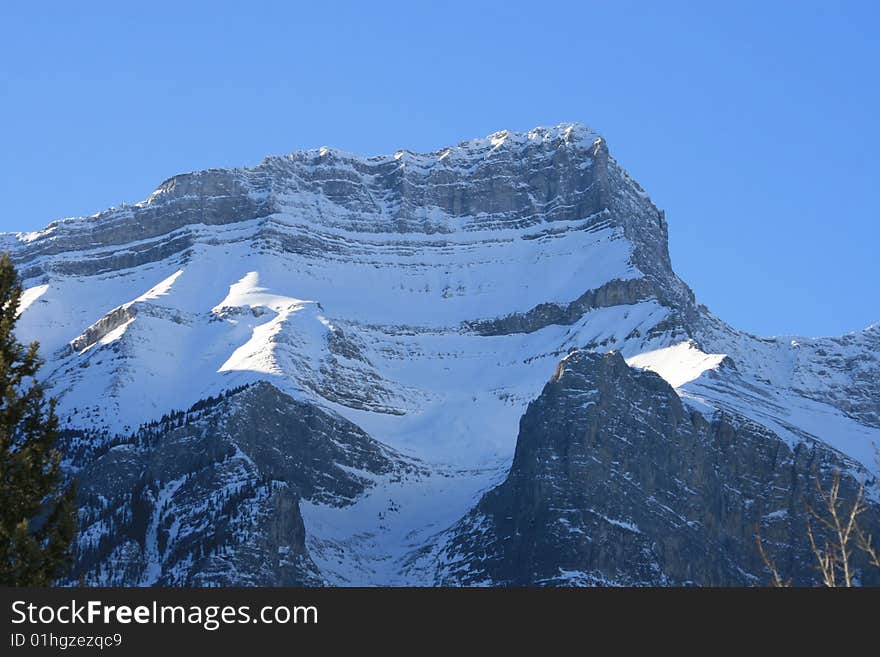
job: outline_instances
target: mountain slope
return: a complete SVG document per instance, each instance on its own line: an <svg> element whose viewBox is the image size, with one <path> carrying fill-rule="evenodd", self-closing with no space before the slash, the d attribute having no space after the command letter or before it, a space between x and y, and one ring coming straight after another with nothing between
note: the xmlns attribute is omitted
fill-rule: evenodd
<svg viewBox="0 0 880 657"><path fill-rule="evenodd" d="M201 171L166 180L146 201L84 218L61 220L38 232L0 236L26 280L19 337L41 341L48 379L68 427L99 436L128 435L162 415L238 387L265 381L291 400L337 414L380 443L421 462L430 476L376 484L346 506L302 501L309 555L324 582L345 584L432 583L400 567L470 511L483 493L505 477L516 450L518 422L569 351L619 352L631 365L660 373L692 411L711 419L718 410L753 421L792 447L818 440L843 452L872 488L877 485L873 445L880 445L877 327L844 338L767 340L735 331L702 307L671 268L665 216L610 154L603 138L583 126L567 124L518 134L505 131L423 155L406 151L366 158L326 148L269 158L254 168Z"/></svg>
<svg viewBox="0 0 880 657"><path fill-rule="evenodd" d="M293 400L268 383L261 382L200 403L185 412L172 413L128 436L109 439L90 432L66 431L66 449L75 467L81 501L79 555L71 580L97 585L132 585L263 586L319 584L323 579L307 553L305 531L298 504L307 499L330 507L347 506L380 481L419 478L424 472L417 464L381 446L351 423L314 405Z"/></svg>
<svg viewBox="0 0 880 657"><path fill-rule="evenodd" d="M516 455L506 480L484 496L474 510L438 542L438 553L427 560L440 584L561 585L565 584L748 586L764 581L764 565L755 546L756 526L771 545L779 569L797 585L813 584L817 576L804 519L803 499L809 499L814 508L823 508L812 479L819 475L827 491L835 471L849 473L842 478L842 499L855 500L859 482L871 477L856 464L820 443L803 441L793 449L773 433L741 417L720 413L710 418L686 407L669 384L652 372L630 368L619 353L600 354L578 351L568 356L522 418ZM861 583L880 585L880 574L856 553ZM862 526L875 533L880 529L880 506L873 506L861 518Z"/></svg>

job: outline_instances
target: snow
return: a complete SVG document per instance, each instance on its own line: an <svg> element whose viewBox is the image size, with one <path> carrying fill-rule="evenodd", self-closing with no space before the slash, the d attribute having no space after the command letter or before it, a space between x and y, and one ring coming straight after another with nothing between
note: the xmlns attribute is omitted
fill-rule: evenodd
<svg viewBox="0 0 880 657"><path fill-rule="evenodd" d="M642 533L638 526L630 521L611 518L593 509L589 509L589 511L600 517L610 524L626 530L633 533Z"/></svg>
<svg viewBox="0 0 880 657"><path fill-rule="evenodd" d="M497 148L504 144L509 134L508 131L504 130L496 133L490 136L490 143L493 148Z"/></svg>
<svg viewBox="0 0 880 657"><path fill-rule="evenodd" d="M682 392L686 396L693 398L710 408L728 410L750 419L770 429L792 447L805 440L811 440L826 444L852 459L868 471L880 475L880 463L877 456L880 445L880 428L862 424L830 405L804 397L788 389L775 387L750 377L731 376L717 379L696 380L684 386Z"/></svg>
<svg viewBox="0 0 880 657"><path fill-rule="evenodd" d="M272 214L224 225L191 224L162 235L111 246L114 253L155 248L170 240L187 239L187 250L154 262L83 276L57 273L64 264L99 262L109 248L82 240L83 248L35 256L32 270L51 272L29 281L22 298L18 331L23 341L38 340L59 413L77 426L105 425L110 431L124 431L240 384L266 379L287 393L338 412L387 445L424 461L432 475L398 482L381 481L353 506L341 509L303 503L311 554L331 582L418 583L399 574L403 559L461 518L485 490L502 478L513 456L520 418L570 349L619 350L631 366L654 371L670 383L689 406L707 415L727 409L763 424L791 444L819 439L875 472L874 445L880 445L880 432L829 402L855 380L872 380L869 333L836 339L762 339L725 328L708 328L693 341L660 329L669 311L656 300L591 310L571 325L551 325L530 333L486 337L469 332L466 323L526 312L544 303L566 304L612 280L631 280L644 275L633 263L633 244L602 213L559 221L561 198L531 202L535 212L509 222L499 215L458 216L426 204L406 230L397 229L398 208L383 198L370 198L363 211L344 208L327 195L293 186L272 191ZM367 190L378 165L475 170L490 158L512 157L547 141L592 145L598 136L583 126L565 124L518 135L504 131L430 154L404 152L367 159L327 148L268 161L296 178L306 166L328 172L327 183L361 175ZM3 237L20 245L87 233L95 217L63 220L40 232ZM121 307L128 313L122 322L104 322L108 329L76 354L69 343ZM163 203L175 179L164 184L144 204ZM100 221L122 221L132 210L122 208L101 216ZM629 531L640 531L625 520L606 519ZM158 564L161 556L149 547L151 563ZM333 340L344 341L345 350L333 349ZM561 573L572 580L590 575Z"/></svg>
<svg viewBox="0 0 880 657"><path fill-rule="evenodd" d="M174 283L184 271L180 269L155 285L142 295L136 298L135 301L146 301L158 299L169 294Z"/></svg>
<svg viewBox="0 0 880 657"><path fill-rule="evenodd" d="M162 573L163 553L159 551L158 538L158 529L164 517L169 510L171 500L178 489L182 486L186 479L185 476L163 485L154 501L154 508L147 528L144 548L147 565L140 586L150 586L157 582ZM166 553L174 542L178 528L172 527L165 549Z"/></svg>
<svg viewBox="0 0 880 657"><path fill-rule="evenodd" d="M728 354L735 367L722 371L710 372L683 385L679 392L690 405L703 407L707 413L722 409L742 415L768 428L793 447L804 440L821 442L834 448L869 472L880 475L880 426L862 421L849 410L857 395L871 395L870 385L880 378L880 359L877 352L878 342L871 329L834 338L810 338L796 337L760 338L736 331L719 322L710 323L700 338L703 344Z"/></svg>
<svg viewBox="0 0 880 657"><path fill-rule="evenodd" d="M258 272L251 271L229 287L229 291L226 297L211 310L215 313L221 313L225 308L238 307L247 307L251 308L264 307L276 312L281 312L292 307L300 307L305 303L312 303L291 297L270 293L268 288L260 286L260 276Z"/></svg>
<svg viewBox="0 0 880 657"><path fill-rule="evenodd" d="M22 291L17 312L19 316L26 311L29 307L43 295L44 295L49 288L48 283L43 285L33 286Z"/></svg>
<svg viewBox="0 0 880 657"><path fill-rule="evenodd" d="M428 543L463 516L486 491L501 481L506 475L508 464L504 462L479 470L439 470L426 477L400 481L381 480L368 494L349 507L337 508L305 502L300 506L307 529L307 545L311 557L331 585L386 585L415 586L432 584L430 576L416 569L405 567L413 552Z"/></svg>
<svg viewBox="0 0 880 657"><path fill-rule="evenodd" d="M361 232L326 215L319 226L298 210L301 196L270 218L222 226L192 226L193 244L188 255L89 277L54 276L43 300L22 314L22 333L41 340L49 356L47 366L61 415L71 415L74 425L102 422L112 431L128 431L145 422L242 383L266 379L294 397L314 401L355 422L377 440L423 461L433 474L413 481L381 482L354 506L341 509L303 503L311 552L325 574L337 583L393 581L408 553L458 520L490 486L503 477L513 456L520 418L569 349L589 344L631 352L664 346L663 336L649 342L632 335L646 335L668 312L656 301L592 310L571 326L550 325L533 333L486 337L465 330L462 323L527 311L547 300L565 304L608 281L641 276L630 260L632 247L620 229L603 224L600 216L538 225L474 230L472 217L451 217L429 207L425 217L448 232L440 234ZM325 247L315 253L261 252L252 241L268 228L293 240L320 237ZM133 316L105 334L81 354L69 352L68 343L112 310L126 306ZM360 349L363 361L331 353L328 338L339 330ZM344 402L358 398L362 387L380 391L372 406ZM79 251L64 257L91 257ZM559 274L546 277L548 265Z"/></svg>
<svg viewBox="0 0 880 657"><path fill-rule="evenodd" d="M417 452L424 449L441 460L478 465L513 450L518 414L537 393L566 349L591 341L611 340L622 345L629 330L646 331L665 314L655 304L628 317L625 309L603 309L573 327L550 327L533 335L484 338L461 331L463 322L525 312L546 301L567 303L610 280L640 276L630 260L632 247L619 230L596 222L596 218L554 223L552 233L541 226L468 230L469 218L434 217L455 230L440 236L411 233L360 232L328 222L316 226L290 209L267 218L222 226L195 225L189 229L194 243L186 256L88 277L56 276L40 292L41 303L29 305L19 321L20 334L40 341L61 413L79 411L74 421L92 422L100 415L111 430L128 430L171 409L187 407L202 397L266 376L289 393L328 404L381 435L381 439ZM350 385L366 387L371 380L384 382L383 405L406 415L390 417L316 398L313 390L328 385L320 364L330 358L328 336L336 327L357 341L367 360L358 364L336 356L334 367L347 369ZM320 237L328 247L315 253L265 253L252 247L252 240L268 227L291 238ZM120 306L130 309L135 318L105 335L83 354L70 355L68 343ZM466 435L480 435L470 457L461 454ZM453 416L462 424L454 435L441 427ZM550 264L565 273L548 280L544 273ZM87 259L89 250L52 258Z"/></svg>
<svg viewBox="0 0 880 657"><path fill-rule="evenodd" d="M110 344L122 338L128 328L134 320L134 318L128 320L116 328L108 332L101 338L97 344L106 345ZM95 345L90 345L86 350L94 346ZM85 352L80 352L81 354Z"/></svg>
<svg viewBox="0 0 880 657"><path fill-rule="evenodd" d="M678 388L685 384L698 378L706 371L718 367L726 356L725 354L707 354L701 351L692 341L688 340L666 347L642 353L627 359L628 364L633 367L650 370L658 374L672 386Z"/></svg>

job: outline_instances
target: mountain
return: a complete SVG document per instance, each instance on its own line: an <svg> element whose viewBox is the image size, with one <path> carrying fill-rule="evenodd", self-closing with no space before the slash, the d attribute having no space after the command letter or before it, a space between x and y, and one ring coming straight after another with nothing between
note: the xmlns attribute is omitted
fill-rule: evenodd
<svg viewBox="0 0 880 657"><path fill-rule="evenodd" d="M305 547L305 531L298 504L306 500L332 507L350 505L378 481L398 481L421 474L418 465L382 446L348 421L313 404L293 400L268 382L258 382L203 401L184 412L172 413L146 425L130 436L103 440L92 432L69 429L64 434L66 450L79 465L77 475L81 505L80 520L87 529L79 538L81 551L70 580L75 582L82 578L104 585L272 586L321 584L321 578Z"/></svg>
<svg viewBox="0 0 880 657"><path fill-rule="evenodd" d="M790 566L806 581L797 504L818 464L842 471L849 492L862 482L873 505L880 502L880 324L840 338L761 338L737 331L709 312L671 268L665 215L610 154L605 139L582 125L568 124L518 133L504 131L424 155L408 151L366 158L327 148L268 158L254 168L197 172L168 179L145 201L87 217L56 221L40 232L0 235L25 281L18 335L41 342L46 374L65 424L68 467L85 482L78 576L91 583L206 584L324 583L328 584L549 583L743 584L767 579L750 546L756 521L793 555ZM596 411L580 402L604 387L621 393ZM663 498L679 520L645 518ZM613 538L627 523L646 529L639 540ZM628 475L641 492L619 505ZM553 392L575 370L582 386ZM591 553L588 540L620 547ZM668 546L663 554L647 550L653 540Z"/></svg>
<svg viewBox="0 0 880 657"><path fill-rule="evenodd" d="M629 367L618 351L605 354L577 351L564 358L553 378L523 416L514 460L506 480L490 492L437 546L441 548L435 576L441 584L566 585L685 585L736 586L760 584L763 562L755 546L756 526L774 549L777 565L797 585L808 585L816 576L815 559L809 543L803 503L806 498L817 510L824 505L814 485L815 472L829 491L835 472L859 472L858 464L809 440L790 448L773 433L750 421L721 412L709 418L685 405L672 387L656 373ZM856 553L864 584L880 585L880 572L869 567L864 555ZM859 493L853 477L843 479L842 499L854 500ZM861 517L862 524L875 527L880 523L880 508L874 506Z"/></svg>

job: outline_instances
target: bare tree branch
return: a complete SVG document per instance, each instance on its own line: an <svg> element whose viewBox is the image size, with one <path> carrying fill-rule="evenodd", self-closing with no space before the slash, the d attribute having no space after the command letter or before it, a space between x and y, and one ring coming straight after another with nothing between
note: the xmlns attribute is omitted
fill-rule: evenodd
<svg viewBox="0 0 880 657"><path fill-rule="evenodd" d="M783 581L773 560L771 560L764 550L763 543L760 531L760 523L756 523L756 541L760 555L765 565L770 572L772 577L772 582L774 587L787 587L791 585L791 580Z"/></svg>
<svg viewBox="0 0 880 657"><path fill-rule="evenodd" d="M823 584L828 587L853 587L856 574L853 564L853 546L867 555L868 563L880 568L880 549L872 542L872 537L864 532L859 524L859 516L869 509L865 501L864 485L860 485L851 506L847 506L840 494L841 473L836 470L828 491L823 487L817 471L814 481L818 496L822 502L821 509L814 507L808 499L804 499L806 530L811 550L816 559ZM759 554L772 576L773 586L790 586L790 580L784 582L774 562L766 553L761 537L759 523L756 534ZM815 522L823 530L821 535L816 533Z"/></svg>
<svg viewBox="0 0 880 657"><path fill-rule="evenodd" d="M872 536L865 534L858 525L856 528L856 539L858 547L864 551L868 556L870 563L875 566L880 567L880 552L872 543Z"/></svg>

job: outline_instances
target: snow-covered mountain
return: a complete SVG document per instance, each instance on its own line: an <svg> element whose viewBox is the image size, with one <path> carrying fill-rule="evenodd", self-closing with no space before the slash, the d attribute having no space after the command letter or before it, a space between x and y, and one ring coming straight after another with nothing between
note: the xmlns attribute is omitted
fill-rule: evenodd
<svg viewBox="0 0 880 657"><path fill-rule="evenodd" d="M494 583L537 580L511 576L508 567L479 570L471 548L466 561L450 567L451 544L473 543L474 516L484 494L509 476L523 416L570 352L619 352L631 368L653 371L669 384L688 414L750 427L794 456L806 444L880 500L876 451L880 441L880 325L840 338L759 338L734 330L699 304L669 263L665 216L610 154L603 138L581 125L567 124L519 134L505 131L425 155L407 151L367 158L327 148L268 158L255 168L205 171L172 177L143 202L86 217L56 221L40 232L0 235L25 280L18 335L40 341L47 377L65 423L70 464L84 483L79 572L86 581L135 584L224 583L434 584L446 580ZM608 573L597 570L545 581L690 581L675 573L652 579ZM738 501L746 508L765 508L752 484ZM753 562L737 563L742 583L762 576ZM738 461L724 480L732 487L750 471ZM768 522L798 528L771 508ZM787 461L752 469L768 477ZM704 431L701 441L721 439Z"/></svg>

